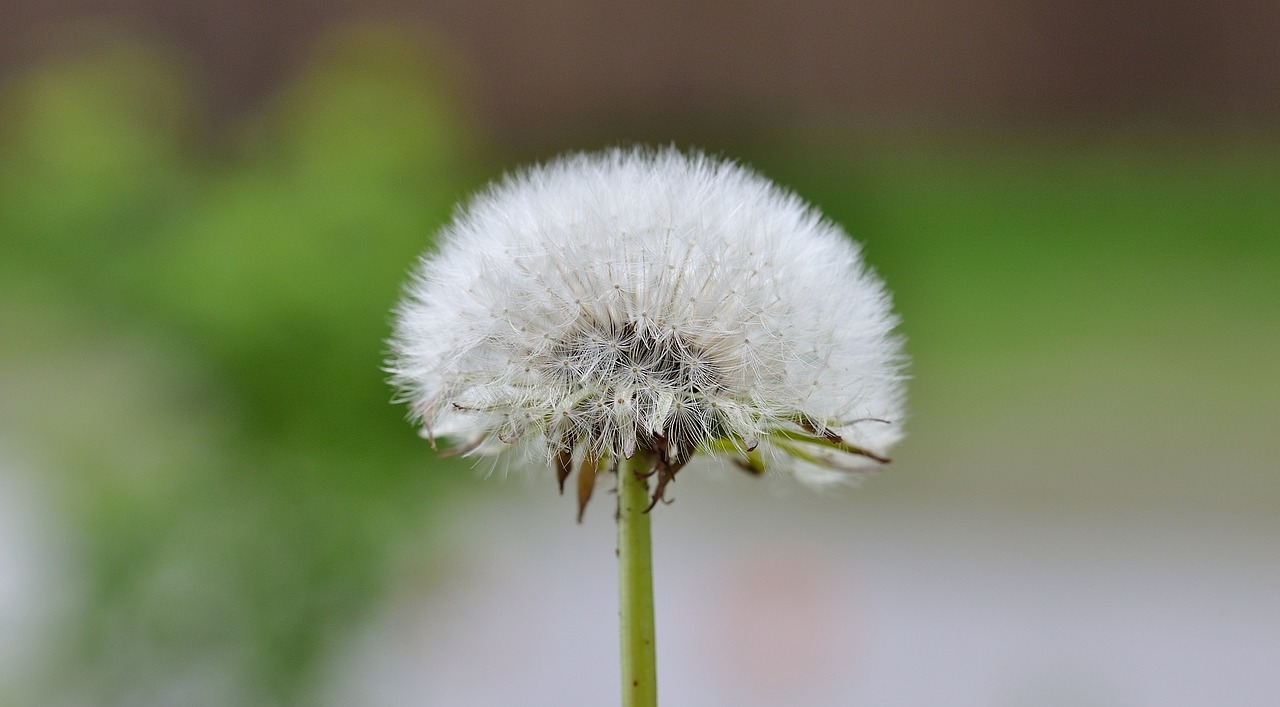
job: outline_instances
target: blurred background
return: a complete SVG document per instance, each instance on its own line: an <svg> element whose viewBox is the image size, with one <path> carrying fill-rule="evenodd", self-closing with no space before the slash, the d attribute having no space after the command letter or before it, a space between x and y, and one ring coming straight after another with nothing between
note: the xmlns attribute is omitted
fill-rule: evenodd
<svg viewBox="0 0 1280 707"><path fill-rule="evenodd" d="M701 149L741 160L804 196L849 230L894 291L913 360L910 435L887 470L853 491L828 495L732 475L681 475L674 504L654 514L660 682L664 705L1101 705L1280 705L1280 6L1273 2L810 2L495 3L322 0L190 2L4 0L0 39L0 705L258 706L615 705L617 656L612 511L601 497L581 527L546 475L530 483L482 479L464 463L439 461L405 421L380 373L391 308L408 269L460 198L507 170L566 150L645 142Z"/></svg>

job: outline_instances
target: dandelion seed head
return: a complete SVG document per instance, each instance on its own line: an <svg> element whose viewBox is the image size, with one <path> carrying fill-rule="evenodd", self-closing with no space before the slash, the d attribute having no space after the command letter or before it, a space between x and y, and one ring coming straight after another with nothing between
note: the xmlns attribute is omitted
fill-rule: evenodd
<svg viewBox="0 0 1280 707"><path fill-rule="evenodd" d="M567 157L505 178L473 199L442 232L436 250L422 257L397 311L388 367L393 382L430 439L447 438L468 454L494 454L516 449L535 450L552 465L574 460L627 459L642 450L678 468L698 451L744 457L753 466L793 470L802 480L823 483L848 479L858 470L874 466L902 435L904 360L888 293L844 232L795 196L740 165L676 151L617 150Z"/></svg>

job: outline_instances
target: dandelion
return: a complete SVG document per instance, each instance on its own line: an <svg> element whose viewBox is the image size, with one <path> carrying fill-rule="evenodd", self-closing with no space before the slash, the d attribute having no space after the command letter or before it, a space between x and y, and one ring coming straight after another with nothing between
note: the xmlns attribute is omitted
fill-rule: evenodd
<svg viewBox="0 0 1280 707"><path fill-rule="evenodd" d="M678 472L697 459L728 458L754 476L776 470L817 486L850 480L887 461L886 451L902 436L904 361L888 294L845 233L795 196L739 165L675 151L616 150L600 154L575 155L508 177L474 199L439 236L438 251L423 257L397 312L389 369L395 384L429 441L450 440L445 454L487 455L508 453L554 470L562 491L575 470L580 519L600 475L618 474L622 553L633 500L646 512L665 497ZM648 563L648 514L642 513L644 561Z"/></svg>
<svg viewBox="0 0 1280 707"><path fill-rule="evenodd" d="M696 452L728 456L748 471L791 470L802 480L820 485L845 480L878 463L901 434L903 361L889 299L880 281L861 262L858 248L842 231L792 195L738 165L673 152L618 151L575 156L509 178L476 198L441 235L439 251L424 258L398 311L390 372L429 440L447 438L455 444L446 454L489 454L532 450L556 470L561 487L574 469L595 473L642 452L654 458L658 475L653 501Z"/></svg>

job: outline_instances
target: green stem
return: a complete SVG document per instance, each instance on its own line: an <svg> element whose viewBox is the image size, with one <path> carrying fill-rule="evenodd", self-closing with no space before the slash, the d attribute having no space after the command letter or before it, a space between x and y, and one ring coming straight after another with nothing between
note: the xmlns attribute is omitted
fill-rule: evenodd
<svg viewBox="0 0 1280 707"><path fill-rule="evenodd" d="M650 529L650 516L645 510L649 504L648 478L639 478L635 472L648 473L645 455L638 454L630 460L622 460L618 470L618 538L622 687L622 707L655 707L657 703L655 644Z"/></svg>

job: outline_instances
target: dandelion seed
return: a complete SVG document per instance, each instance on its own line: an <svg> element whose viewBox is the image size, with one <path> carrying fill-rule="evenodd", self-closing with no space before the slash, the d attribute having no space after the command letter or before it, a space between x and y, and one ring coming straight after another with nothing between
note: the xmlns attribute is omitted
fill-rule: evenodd
<svg viewBox="0 0 1280 707"><path fill-rule="evenodd" d="M651 504L663 499L666 486L694 456L724 456L754 475L777 469L816 485L844 481L887 461L886 452L902 436L904 359L889 296L845 233L795 196L739 165L672 151L616 150L600 154L575 155L510 176L476 197L440 235L438 250L423 257L397 311L389 368L393 381L429 439L449 439L462 454L533 453L554 470L562 491L567 477L577 470L580 505L587 505L596 476L641 452L650 459L657 478Z"/></svg>

